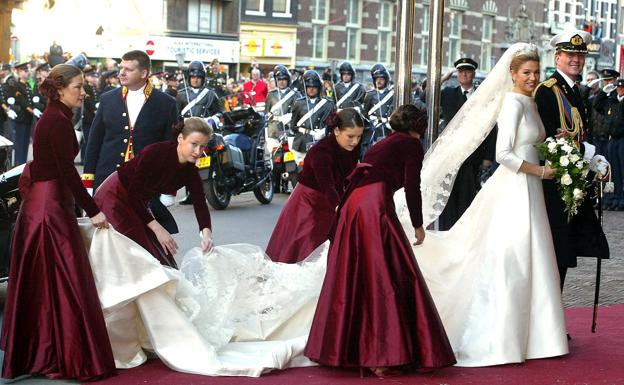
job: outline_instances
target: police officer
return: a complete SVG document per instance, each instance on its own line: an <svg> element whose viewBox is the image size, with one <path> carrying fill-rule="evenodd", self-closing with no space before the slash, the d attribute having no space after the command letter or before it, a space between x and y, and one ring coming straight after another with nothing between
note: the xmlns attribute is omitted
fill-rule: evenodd
<svg viewBox="0 0 624 385"><path fill-rule="evenodd" d="M26 163L30 141L32 120L33 122L33 111L32 100L33 94L32 89L28 83L29 71L29 64L26 62L13 67L17 70L17 81L12 89L12 93L8 95L9 104L11 104L17 115L13 120L13 124L15 136L14 147L14 166ZM38 115L41 116L41 111L38 111Z"/></svg>
<svg viewBox="0 0 624 385"><path fill-rule="evenodd" d="M340 81L335 85L336 101L337 99L336 106L338 110L351 107L357 109L361 114L366 92L362 84L355 81L355 72L354 68L350 62L346 61L339 65Z"/></svg>
<svg viewBox="0 0 624 385"><path fill-rule="evenodd" d="M459 85L455 87L445 87L441 92L440 100L441 106L441 116L443 121L442 125L445 127L470 96L475 92L476 88L474 84L475 74L479 64L471 58L461 58L454 62L455 70L457 74L457 78Z"/></svg>
<svg viewBox="0 0 624 385"><path fill-rule="evenodd" d="M615 81L619 76L618 72L612 69L604 69L600 71L600 79L603 83L602 89L599 89L592 103L593 110L590 115L590 123L592 142L596 147L596 152L604 156L609 160L608 149L609 132L615 117L615 107L618 103ZM610 199L605 199L605 202Z"/></svg>
<svg viewBox="0 0 624 385"><path fill-rule="evenodd" d="M33 110L33 115L37 120L41 115L48 103L47 99L44 95L40 93L38 87L48 76L50 70L50 66L46 61L44 63L36 67L35 74L36 72L36 84L34 88L32 100Z"/></svg>
<svg viewBox="0 0 624 385"><path fill-rule="evenodd" d="M554 74L538 86L535 92L535 100L547 137L563 136L572 138L577 144L585 159L590 160L590 170L606 174L607 167L603 157L599 155L595 156L595 147L587 142L587 112L583 105L580 92L574 83L578 75L582 72L587 52L587 45L591 43L591 35L584 31L577 30L558 34L549 41L555 49L555 60L556 70ZM568 223L563 202L554 180L543 180L543 188L546 208L554 244L560 279L560 284L562 289L568 267L575 267L577 255L609 258L608 243L593 209L592 194L588 193L573 219Z"/></svg>
<svg viewBox="0 0 624 385"><path fill-rule="evenodd" d="M163 76L165 80L165 87L164 92L174 98L177 98L178 92L178 83L175 72L165 72Z"/></svg>
<svg viewBox="0 0 624 385"><path fill-rule="evenodd" d="M220 115L225 111L224 105L220 101L214 90L210 88L205 84L206 72L203 64L199 61L192 61L188 67L188 83L186 87L179 91L176 100L178 110L178 114L184 118L193 116L206 118L210 117L210 121L213 126L218 125Z"/></svg>
<svg viewBox="0 0 624 385"><path fill-rule="evenodd" d="M99 104L99 95L96 88L98 73L94 68L89 66L84 69L85 82L84 82L83 86L85 93L82 110L82 121L83 139L81 143L81 159L84 161L87 144L90 132L90 128L95 118L97 107Z"/></svg>
<svg viewBox="0 0 624 385"><path fill-rule="evenodd" d="M293 149L297 158L297 163L299 163L303 156L314 143L324 137L326 132L326 120L329 115L336 110L335 105L331 100L321 97L322 85L321 79L318 73L313 70L306 70L302 77L302 82L305 87L305 96L298 99L294 102L292 109L292 129L295 133L295 137L293 143Z"/></svg>
<svg viewBox="0 0 624 385"><path fill-rule="evenodd" d="M615 185L615 189L613 194L605 194L604 204L606 210L615 210L620 211L624 210L624 79L618 79L615 84L616 90L610 94L615 94L613 99L614 103L610 108L612 109L610 116L608 130L610 139L608 142L608 159L611 165L612 179Z"/></svg>
<svg viewBox="0 0 624 385"><path fill-rule="evenodd" d="M364 101L364 114L369 119L370 125L365 131L362 140L362 156L369 147L377 141L384 138L389 132L390 127L389 120L394 108L394 93L393 86L390 85L390 75L386 68L381 64L375 64L371 69L371 75L374 85L374 89L367 92Z"/></svg>
<svg viewBox="0 0 624 385"><path fill-rule="evenodd" d="M266 102L268 138L278 139L281 133L285 131L291 122L292 116L292 106L297 99L301 98L301 94L296 90L290 89L291 81L290 73L284 65L276 65L273 71L276 87L268 93Z"/></svg>
<svg viewBox="0 0 624 385"><path fill-rule="evenodd" d="M9 104L9 99L14 92L12 89L15 88L16 80L12 72L12 66L6 63L0 65L0 104L2 108L0 111L0 123L2 126L2 135L11 140L13 140L13 125L12 121L17 117L14 107L14 98L12 99L13 103Z"/></svg>

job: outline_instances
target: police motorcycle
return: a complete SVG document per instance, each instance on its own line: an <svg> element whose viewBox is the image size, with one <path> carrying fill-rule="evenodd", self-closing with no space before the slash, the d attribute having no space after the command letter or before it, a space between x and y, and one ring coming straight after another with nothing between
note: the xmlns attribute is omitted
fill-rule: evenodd
<svg viewBox="0 0 624 385"><path fill-rule="evenodd" d="M287 68L281 64L274 67L274 77L277 88L268 92L266 103L266 113L265 117L266 125L266 136L267 152L270 156L273 172L274 188L275 192L289 192L289 183L294 188L297 182L297 164L295 160L294 153L290 151L289 138L294 139L294 134L290 129L292 117L292 108L294 101L301 96L299 92L290 88L291 82L290 74Z"/></svg>
<svg viewBox="0 0 624 385"><path fill-rule="evenodd" d="M237 195L244 192L253 191L255 197L261 204L268 204L272 201L274 189L271 162L265 155L265 137L263 120L261 116L251 108L223 113L223 120L218 129L210 140L204 151L204 156L198 159L196 163L204 185L204 192L209 203L214 209L223 210L229 205L232 195Z"/></svg>
<svg viewBox="0 0 624 385"><path fill-rule="evenodd" d="M371 69L371 75L375 88L367 92L364 102L364 111L369 123L362 140L362 157L369 148L377 142L385 138L391 131L389 120L391 114L394 108L394 87L390 83L390 75L386 68L381 64L375 64Z"/></svg>
<svg viewBox="0 0 624 385"><path fill-rule="evenodd" d="M318 141L326 135L326 120L328 116L336 110L334 102L326 98L321 97L322 83L319 74L313 70L307 70L303 75L302 79L306 96L297 99L293 105L292 112L292 129L295 135L289 149L294 152L299 172L303 165L305 156L310 148Z"/></svg>
<svg viewBox="0 0 624 385"><path fill-rule="evenodd" d="M8 278L12 236L21 201L18 186L18 182L25 165L23 164L5 172L0 175L0 282L5 282Z"/></svg>

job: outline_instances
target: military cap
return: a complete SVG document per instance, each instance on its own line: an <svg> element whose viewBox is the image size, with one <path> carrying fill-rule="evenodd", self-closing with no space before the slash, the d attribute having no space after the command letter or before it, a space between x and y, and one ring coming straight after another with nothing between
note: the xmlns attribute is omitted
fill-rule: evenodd
<svg viewBox="0 0 624 385"><path fill-rule="evenodd" d="M13 67L17 70L28 70L29 62L25 62L16 65Z"/></svg>
<svg viewBox="0 0 624 385"><path fill-rule="evenodd" d="M592 37L590 33L580 30L572 30L574 31L563 32L553 37L550 41L551 46L555 48L559 51L575 53L588 53L587 47L592 41Z"/></svg>
<svg viewBox="0 0 624 385"><path fill-rule="evenodd" d="M0 65L0 70L5 71L10 71L12 68L11 64L7 63L4 63Z"/></svg>
<svg viewBox="0 0 624 385"><path fill-rule="evenodd" d="M624 78L618 78L616 82L616 86L620 87L624 87Z"/></svg>
<svg viewBox="0 0 624 385"><path fill-rule="evenodd" d="M472 59L470 58L461 58L454 62L454 67L459 70L462 69L469 69L476 70L478 67L478 63Z"/></svg>
<svg viewBox="0 0 624 385"><path fill-rule="evenodd" d="M118 75L118 71L116 70L109 70L111 71L106 71L102 73L102 75L104 78L115 77Z"/></svg>
<svg viewBox="0 0 624 385"><path fill-rule="evenodd" d="M50 65L46 62L43 63L37 66L35 70L38 72L39 71L50 71Z"/></svg>
<svg viewBox="0 0 624 385"><path fill-rule="evenodd" d="M600 77L603 79L611 79L619 77L619 72L612 69L604 69L600 71Z"/></svg>

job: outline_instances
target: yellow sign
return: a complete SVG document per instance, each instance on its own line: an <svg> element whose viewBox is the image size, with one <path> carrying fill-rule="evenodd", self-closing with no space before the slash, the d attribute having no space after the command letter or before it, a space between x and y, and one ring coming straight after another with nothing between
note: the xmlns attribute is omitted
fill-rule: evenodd
<svg viewBox="0 0 624 385"><path fill-rule="evenodd" d="M289 57L294 56L294 48L293 41L289 39L285 38L275 38L271 39L264 39L264 56L275 57Z"/></svg>
<svg viewBox="0 0 624 385"><path fill-rule="evenodd" d="M241 54L245 56L263 56L263 45L264 39L250 38L252 39L241 39Z"/></svg>

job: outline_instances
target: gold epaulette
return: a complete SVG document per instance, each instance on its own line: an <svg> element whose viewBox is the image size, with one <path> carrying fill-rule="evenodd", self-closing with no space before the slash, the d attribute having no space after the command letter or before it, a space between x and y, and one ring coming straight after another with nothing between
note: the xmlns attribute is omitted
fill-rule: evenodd
<svg viewBox="0 0 624 385"><path fill-rule="evenodd" d="M551 88L557 83L557 79L555 78L549 78L543 82L539 83L537 87L535 89L533 93L533 96L535 96L539 88L543 85L547 87L547 88Z"/></svg>

